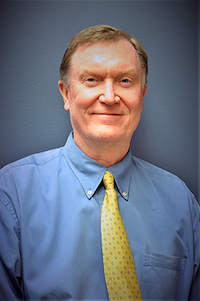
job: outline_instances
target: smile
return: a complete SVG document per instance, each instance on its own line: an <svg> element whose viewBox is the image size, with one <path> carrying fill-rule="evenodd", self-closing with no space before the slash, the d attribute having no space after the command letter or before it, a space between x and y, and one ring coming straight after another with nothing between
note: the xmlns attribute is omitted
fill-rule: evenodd
<svg viewBox="0 0 200 301"><path fill-rule="evenodd" d="M94 113L95 115L106 116L122 116L122 114L114 113Z"/></svg>

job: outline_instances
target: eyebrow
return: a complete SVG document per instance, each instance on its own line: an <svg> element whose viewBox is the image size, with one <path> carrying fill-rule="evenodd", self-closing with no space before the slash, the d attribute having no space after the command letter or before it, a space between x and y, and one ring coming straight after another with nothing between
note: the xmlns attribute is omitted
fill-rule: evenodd
<svg viewBox="0 0 200 301"><path fill-rule="evenodd" d="M138 78L138 73L134 70L136 69L131 68L129 69L127 69L120 72L118 74L119 77L127 75L131 75L137 78Z"/></svg>
<svg viewBox="0 0 200 301"><path fill-rule="evenodd" d="M80 79L84 79L82 78L86 75L94 76L94 77L98 76L96 72L90 71L92 70L83 69L79 77Z"/></svg>
<svg viewBox="0 0 200 301"><path fill-rule="evenodd" d="M138 75L136 71L134 70L136 69L131 68L129 69L123 70L119 72L116 73L116 77L118 77L116 78L128 75L130 75L137 79L138 79ZM84 76L88 74L88 75L93 76L101 77L103 76L99 74L103 73L100 71L98 75L98 69L97 72L93 72L93 71L87 69L83 69L82 73L80 75L80 79L83 79ZM114 72L115 74L115 71Z"/></svg>

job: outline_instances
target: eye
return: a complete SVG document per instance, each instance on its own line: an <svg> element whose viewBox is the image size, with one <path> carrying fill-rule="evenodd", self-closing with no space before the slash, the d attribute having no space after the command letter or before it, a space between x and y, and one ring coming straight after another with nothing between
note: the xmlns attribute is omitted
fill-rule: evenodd
<svg viewBox="0 0 200 301"><path fill-rule="evenodd" d="M133 84L133 80L129 78L123 78L118 82L124 87L129 87Z"/></svg>
<svg viewBox="0 0 200 301"><path fill-rule="evenodd" d="M122 79L122 82L125 83L129 83L131 81L128 79Z"/></svg>
<svg viewBox="0 0 200 301"><path fill-rule="evenodd" d="M86 81L91 82L95 82L95 79L93 78L89 78L87 79L86 80Z"/></svg>
<svg viewBox="0 0 200 301"><path fill-rule="evenodd" d="M96 78L92 77L89 77L85 78L85 84L90 87L91 87L95 86L98 82L98 80Z"/></svg>

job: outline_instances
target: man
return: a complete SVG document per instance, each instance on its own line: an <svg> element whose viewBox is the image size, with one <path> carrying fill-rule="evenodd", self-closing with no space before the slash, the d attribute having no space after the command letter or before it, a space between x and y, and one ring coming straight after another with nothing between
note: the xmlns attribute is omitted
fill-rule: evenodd
<svg viewBox="0 0 200 301"><path fill-rule="evenodd" d="M73 130L64 147L28 157L11 164L2 169L0 175L0 235L1 239L0 254L0 299L51 300L131 300L135 299L152 300L200 300L200 208L194 197L183 182L173 175L131 155L130 146L131 137L138 125L143 107L142 103L147 89L147 55L141 44L134 38L122 31L106 25L98 25L84 30L74 37L70 43L61 63L59 88L64 100L64 109L69 111ZM120 211L112 211L112 205L105 214L104 208L113 202ZM114 189L107 186L108 182L112 182L114 177ZM129 259L122 263L130 250ZM108 215L111 209L114 220ZM117 230L113 230L116 224Z"/></svg>

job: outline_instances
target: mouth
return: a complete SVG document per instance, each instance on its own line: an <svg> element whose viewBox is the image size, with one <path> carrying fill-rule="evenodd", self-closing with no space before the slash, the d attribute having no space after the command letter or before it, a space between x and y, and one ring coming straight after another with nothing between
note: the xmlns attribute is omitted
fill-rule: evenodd
<svg viewBox="0 0 200 301"><path fill-rule="evenodd" d="M106 116L122 116L122 114L116 113L106 112L104 113L94 113L95 115Z"/></svg>

